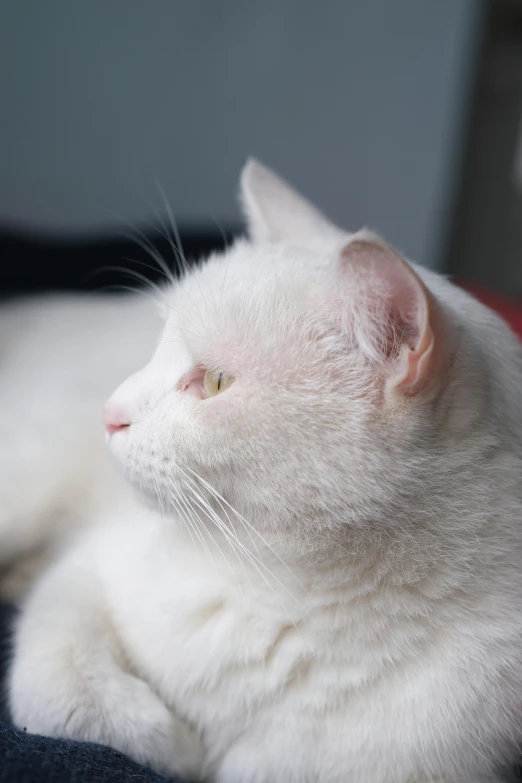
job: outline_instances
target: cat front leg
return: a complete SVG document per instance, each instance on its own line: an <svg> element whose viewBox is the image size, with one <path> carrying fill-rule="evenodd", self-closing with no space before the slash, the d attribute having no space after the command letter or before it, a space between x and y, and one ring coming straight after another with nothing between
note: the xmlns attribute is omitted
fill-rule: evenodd
<svg viewBox="0 0 522 783"><path fill-rule="evenodd" d="M202 761L202 748L197 733L170 711L146 683L131 671L120 648L105 605L101 588L94 575L83 568L81 561L69 559L52 570L38 583L19 621L14 638L14 656L8 685L11 712L16 726L35 734L95 742L111 746L163 774L181 776L186 779L199 780Z"/></svg>

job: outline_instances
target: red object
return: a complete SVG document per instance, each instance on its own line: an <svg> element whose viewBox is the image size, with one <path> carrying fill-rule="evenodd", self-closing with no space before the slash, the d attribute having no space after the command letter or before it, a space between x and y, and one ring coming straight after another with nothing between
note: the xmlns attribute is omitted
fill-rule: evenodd
<svg viewBox="0 0 522 783"><path fill-rule="evenodd" d="M522 337L522 301L490 291L487 289L472 284L462 283L462 287L468 291L478 299L500 315L511 327L515 333Z"/></svg>

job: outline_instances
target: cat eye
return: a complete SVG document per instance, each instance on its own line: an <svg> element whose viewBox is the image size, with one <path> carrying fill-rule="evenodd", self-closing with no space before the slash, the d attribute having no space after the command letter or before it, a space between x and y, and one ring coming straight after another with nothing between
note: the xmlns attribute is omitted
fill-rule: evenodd
<svg viewBox="0 0 522 783"><path fill-rule="evenodd" d="M232 376L221 373L217 373L211 370L207 370L204 375L203 384L205 392L208 397L216 396L228 388L233 383L234 379Z"/></svg>

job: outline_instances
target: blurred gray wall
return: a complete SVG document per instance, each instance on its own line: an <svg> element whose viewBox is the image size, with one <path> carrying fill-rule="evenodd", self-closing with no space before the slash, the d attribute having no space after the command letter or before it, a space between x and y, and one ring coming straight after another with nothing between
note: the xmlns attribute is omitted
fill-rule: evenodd
<svg viewBox="0 0 522 783"><path fill-rule="evenodd" d="M142 224L163 209L153 177L160 179L179 222L237 221L236 178L247 155L253 154L283 174L341 224L351 229L370 223L411 257L434 266L440 257L453 190L482 7L482 0L265 0L258 2L215 0L89 0L14 0L2 4L0 27L0 224L72 232L116 227L114 215Z"/></svg>

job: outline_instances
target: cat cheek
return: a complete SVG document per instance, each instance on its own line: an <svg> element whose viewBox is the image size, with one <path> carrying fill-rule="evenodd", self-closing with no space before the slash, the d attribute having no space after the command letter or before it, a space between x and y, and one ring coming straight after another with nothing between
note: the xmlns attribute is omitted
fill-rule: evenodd
<svg viewBox="0 0 522 783"><path fill-rule="evenodd" d="M190 394L200 400L206 399L207 395L205 391L204 385L205 369L197 367L193 368L182 376L178 383L177 388L179 392Z"/></svg>

